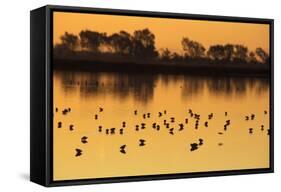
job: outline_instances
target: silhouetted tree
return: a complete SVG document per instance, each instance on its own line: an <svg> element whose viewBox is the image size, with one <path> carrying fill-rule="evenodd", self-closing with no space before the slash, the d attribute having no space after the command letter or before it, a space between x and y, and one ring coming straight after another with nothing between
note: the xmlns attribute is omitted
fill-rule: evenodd
<svg viewBox="0 0 281 192"><path fill-rule="evenodd" d="M131 55L132 53L133 47L132 36L128 33L125 31L120 31L119 33L115 33L108 37L107 40L107 41L112 48L113 46L114 51L119 54L126 55Z"/></svg>
<svg viewBox="0 0 281 192"><path fill-rule="evenodd" d="M100 33L95 31L85 30L84 30L79 33L80 39L80 41L81 47L92 51L95 52L99 52L99 49L102 44L105 43L106 35L106 33Z"/></svg>
<svg viewBox="0 0 281 192"><path fill-rule="evenodd" d="M248 62L256 63L257 61L257 59L255 53L251 51L249 54L248 58Z"/></svg>
<svg viewBox="0 0 281 192"><path fill-rule="evenodd" d="M137 30L134 32L133 39L133 52L134 56L138 57L149 58L154 58L158 56L158 52L156 51L155 44L155 36L148 28L141 30Z"/></svg>
<svg viewBox="0 0 281 192"><path fill-rule="evenodd" d="M223 45L213 45L211 46L210 46L207 52L208 57L213 60L220 60L225 59L225 49Z"/></svg>
<svg viewBox="0 0 281 192"><path fill-rule="evenodd" d="M234 53L234 59L237 61L246 61L248 53L248 48L243 45L234 45L235 50Z"/></svg>
<svg viewBox="0 0 281 192"><path fill-rule="evenodd" d="M183 38L181 42L181 43L183 47L184 52L185 50L185 55L192 58L199 58L204 56L205 54L205 50L206 50L202 44L198 42L191 40L188 38Z"/></svg>
<svg viewBox="0 0 281 192"><path fill-rule="evenodd" d="M171 51L167 48L163 49L162 48L160 55L160 59L168 61L166 60L168 60L172 59L172 55Z"/></svg>
<svg viewBox="0 0 281 192"><path fill-rule="evenodd" d="M234 55L234 45L230 44L226 44L225 46L224 44L224 59L230 61L233 59Z"/></svg>
<svg viewBox="0 0 281 192"><path fill-rule="evenodd" d="M60 48L65 48L69 50L74 51L78 46L78 38L77 36L67 32L65 32L64 35L63 34L60 38L61 40L61 44Z"/></svg>
<svg viewBox="0 0 281 192"><path fill-rule="evenodd" d="M255 51L257 56L258 56L262 63L268 63L269 57L268 53L266 53L263 49L259 47L260 48L255 49L257 50Z"/></svg>

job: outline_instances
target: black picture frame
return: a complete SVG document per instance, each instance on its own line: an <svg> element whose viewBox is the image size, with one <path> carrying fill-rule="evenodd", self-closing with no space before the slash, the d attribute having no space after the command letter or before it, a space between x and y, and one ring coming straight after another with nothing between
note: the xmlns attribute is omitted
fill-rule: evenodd
<svg viewBox="0 0 281 192"><path fill-rule="evenodd" d="M140 181L166 179L186 178L234 175L265 173L274 173L274 80L274 19L269 19L238 17L187 14L179 13L151 12L145 11L106 9L82 7L59 6L53 5L49 5L30 11L30 43L31 47L30 52L30 114L30 180L38 184L49 187L58 186L90 184L119 182ZM53 181L52 176L53 167L52 162L52 105L53 101L52 96L53 92L52 87L52 44L53 40L52 27L52 15L54 11L89 13L116 15L137 16L165 18L190 19L197 20L220 21L242 22L253 23L261 23L270 25L270 127L271 131L270 138L270 168L236 170L224 171L216 171L192 173L166 174L156 175L134 176L107 178L71 180L61 181Z"/></svg>

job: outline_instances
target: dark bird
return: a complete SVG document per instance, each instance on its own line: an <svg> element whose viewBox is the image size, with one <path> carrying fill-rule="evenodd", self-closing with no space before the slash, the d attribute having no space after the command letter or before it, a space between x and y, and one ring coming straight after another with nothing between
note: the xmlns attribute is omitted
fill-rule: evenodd
<svg viewBox="0 0 281 192"><path fill-rule="evenodd" d="M75 156L77 157L82 155L82 150L80 149L75 149L76 153Z"/></svg>
<svg viewBox="0 0 281 192"><path fill-rule="evenodd" d="M135 109L134 114L137 115L137 110L136 111Z"/></svg>
<svg viewBox="0 0 281 192"><path fill-rule="evenodd" d="M174 135L174 131L173 133L174 128L171 128L169 131L170 134L173 135Z"/></svg>
<svg viewBox="0 0 281 192"><path fill-rule="evenodd" d="M145 129L145 123L141 123L141 129Z"/></svg>
<svg viewBox="0 0 281 192"><path fill-rule="evenodd" d="M162 113L160 112L158 112L158 116L161 117L162 115Z"/></svg>
<svg viewBox="0 0 281 192"><path fill-rule="evenodd" d="M71 108L68 108L68 112L71 112Z"/></svg>
<svg viewBox="0 0 281 192"><path fill-rule="evenodd" d="M208 118L209 120L213 118L213 113L212 113L208 115Z"/></svg>
<svg viewBox="0 0 281 192"><path fill-rule="evenodd" d="M186 125L188 123L188 119L186 117L185 121Z"/></svg>
<svg viewBox="0 0 281 192"><path fill-rule="evenodd" d="M267 131L268 136L269 135L271 135L271 132L269 128Z"/></svg>
<svg viewBox="0 0 281 192"><path fill-rule="evenodd" d="M110 134L115 134L115 128L111 128L110 130Z"/></svg>
<svg viewBox="0 0 281 192"><path fill-rule="evenodd" d="M190 117L193 117L194 114L192 113L190 113Z"/></svg>
<svg viewBox="0 0 281 192"><path fill-rule="evenodd" d="M145 146L145 140L143 139L139 139L139 146Z"/></svg>
<svg viewBox="0 0 281 192"><path fill-rule="evenodd" d="M264 110L264 114L267 114L268 113L267 110Z"/></svg>
<svg viewBox="0 0 281 192"><path fill-rule="evenodd" d="M207 121L204 123L205 127L208 127L208 122Z"/></svg>
<svg viewBox="0 0 281 192"><path fill-rule="evenodd" d="M198 144L196 143L191 143L190 146L191 147L190 150L191 151L197 150L198 148Z"/></svg>
<svg viewBox="0 0 281 192"><path fill-rule="evenodd" d="M168 120L164 119L164 125L166 125L167 121Z"/></svg>
<svg viewBox="0 0 281 192"><path fill-rule="evenodd" d="M68 111L67 109L64 109L62 112L63 115L66 115Z"/></svg>
<svg viewBox="0 0 281 192"><path fill-rule="evenodd" d="M153 123L152 126L152 128L156 128L156 123Z"/></svg>
<svg viewBox="0 0 281 192"><path fill-rule="evenodd" d="M175 118L173 117L171 117L171 122L174 123L175 122Z"/></svg>
<svg viewBox="0 0 281 192"><path fill-rule="evenodd" d="M125 152L126 145L122 145L121 147L120 145L120 152L124 154L126 154L126 150Z"/></svg>
<svg viewBox="0 0 281 192"><path fill-rule="evenodd" d="M102 132L102 126L97 127L99 128L99 132Z"/></svg>
<svg viewBox="0 0 281 192"><path fill-rule="evenodd" d="M261 125L261 131L265 130L264 129L264 125Z"/></svg>
<svg viewBox="0 0 281 192"><path fill-rule="evenodd" d="M253 128L249 128L249 133L252 134L253 132Z"/></svg>
<svg viewBox="0 0 281 192"><path fill-rule="evenodd" d="M227 124L225 124L224 127L224 131L227 131Z"/></svg>
<svg viewBox="0 0 281 192"><path fill-rule="evenodd" d="M99 112L103 112L104 109L101 107L99 108Z"/></svg>
<svg viewBox="0 0 281 192"><path fill-rule="evenodd" d="M190 110L189 108L188 113L190 113L191 115L192 112L191 108Z"/></svg>
<svg viewBox="0 0 281 192"><path fill-rule="evenodd" d="M230 125L230 120L226 120L226 125Z"/></svg>
<svg viewBox="0 0 281 192"><path fill-rule="evenodd" d="M184 129L184 125L181 123L180 125L179 123L179 128L180 126L179 131L182 131Z"/></svg>
<svg viewBox="0 0 281 192"><path fill-rule="evenodd" d="M245 120L248 121L249 120L249 116L245 116Z"/></svg>
<svg viewBox="0 0 281 192"><path fill-rule="evenodd" d="M203 145L203 139L199 138L199 145Z"/></svg>
<svg viewBox="0 0 281 192"><path fill-rule="evenodd" d="M225 112L225 116L229 115L228 114L228 112Z"/></svg>
<svg viewBox="0 0 281 192"><path fill-rule="evenodd" d="M164 110L164 114L166 114L166 110Z"/></svg>
<svg viewBox="0 0 281 192"><path fill-rule="evenodd" d="M69 127L69 130L71 131L75 130L72 128L75 127L71 124Z"/></svg>
<svg viewBox="0 0 281 192"><path fill-rule="evenodd" d="M61 128L62 126L62 122L58 122L58 128Z"/></svg>
<svg viewBox="0 0 281 192"><path fill-rule="evenodd" d="M218 146L222 146L224 144L220 142L219 144L218 142Z"/></svg>
<svg viewBox="0 0 281 192"><path fill-rule="evenodd" d="M166 128L169 128L169 123L167 123L166 126Z"/></svg>
<svg viewBox="0 0 281 192"><path fill-rule="evenodd" d="M147 118L150 118L150 115L152 114L148 113L147 114Z"/></svg>
<svg viewBox="0 0 281 192"><path fill-rule="evenodd" d="M58 112L58 108L56 106L55 111Z"/></svg>
<svg viewBox="0 0 281 192"><path fill-rule="evenodd" d="M109 129L106 129L106 134L109 134Z"/></svg>
<svg viewBox="0 0 281 192"><path fill-rule="evenodd" d="M84 144L89 142L87 141L88 137L84 136L81 138L81 142Z"/></svg>
<svg viewBox="0 0 281 192"><path fill-rule="evenodd" d="M139 131L139 125L136 125L136 126L135 130L138 131Z"/></svg>
<svg viewBox="0 0 281 192"><path fill-rule="evenodd" d="M219 135L223 135L223 133L222 132L218 132Z"/></svg>
<svg viewBox="0 0 281 192"><path fill-rule="evenodd" d="M160 129L160 125L157 125L157 126L156 130L159 131Z"/></svg>
<svg viewBox="0 0 281 192"><path fill-rule="evenodd" d="M120 129L119 131L120 135L123 135L123 129Z"/></svg>
<svg viewBox="0 0 281 192"><path fill-rule="evenodd" d="M98 115L96 113L95 118L96 119L98 119Z"/></svg>
<svg viewBox="0 0 281 192"><path fill-rule="evenodd" d="M255 116L254 114L251 114L251 120L254 120Z"/></svg>
<svg viewBox="0 0 281 192"><path fill-rule="evenodd" d="M146 118L146 114L143 114L143 118L145 119Z"/></svg>

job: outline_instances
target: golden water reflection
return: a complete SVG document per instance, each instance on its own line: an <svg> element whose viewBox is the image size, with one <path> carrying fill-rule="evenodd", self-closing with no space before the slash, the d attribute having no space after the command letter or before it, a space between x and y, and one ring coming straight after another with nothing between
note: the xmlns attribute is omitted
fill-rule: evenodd
<svg viewBox="0 0 281 192"><path fill-rule="evenodd" d="M54 180L60 180L160 174L260 168L269 168L269 80L260 78L216 77L206 77L182 75L129 74L123 73L54 71L54 171ZM198 146L198 150L190 151L192 142L199 144L199 139L203 139L203 144ZM82 149L82 155L76 157L76 149ZM83 136L88 137L87 143L80 142ZM124 154L120 152L121 145L126 145ZM141 138L145 140L145 146L139 146ZM71 111L65 114L61 112L69 107ZM196 125L195 114L201 115ZM115 134L110 132L110 128L115 128ZM141 130L141 123L145 123L145 128ZM153 127L153 123L159 125L159 129ZM169 128L164 124L164 120L169 123ZM175 122L170 122L173 116ZM184 124L181 130L179 124ZM74 125L71 131L69 125ZM119 134L122 128L124 134ZM214 116L209 119L210 113ZM99 126L103 127L100 133ZM58 128L59 121L62 126ZM245 120L247 115L250 120ZM138 124L139 130L135 131ZM225 127L229 119L229 125ZM253 121L250 116L254 115ZM108 135L105 130L109 129Z"/></svg>

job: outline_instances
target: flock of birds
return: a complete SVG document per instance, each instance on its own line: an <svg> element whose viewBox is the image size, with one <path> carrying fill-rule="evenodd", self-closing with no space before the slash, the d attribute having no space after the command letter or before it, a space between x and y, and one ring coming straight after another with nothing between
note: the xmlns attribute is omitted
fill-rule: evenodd
<svg viewBox="0 0 281 192"><path fill-rule="evenodd" d="M186 118L182 121L176 121L176 118L173 116L169 116L167 110L159 111L156 116L153 120L159 120L156 122L151 123L153 124L149 124L144 120L151 118L153 114L151 113L141 113L137 110L133 111L132 115L137 116L141 115L143 122L136 124L134 128L136 132L149 128L151 128L157 131L159 131L163 129L168 131L169 135L174 135L176 131L180 132L187 128L187 124L191 124L194 123L194 129L198 130L199 124L207 128L209 127L209 123L213 120L214 116L214 112L207 115L207 120L202 120L202 115L195 113L192 109L188 109L188 113ZM121 123L121 128L116 128L114 127L110 128L106 128L101 125L99 126L97 131L102 134L103 133L107 135L113 135L117 134L121 135L125 134L126 127L128 128L126 120ZM198 138L198 142L193 142L188 145L191 152L197 150L204 145L204 141L202 138ZM231 125L231 120L227 118L229 114L227 111L223 113L226 119L223 130L217 133L222 136L228 130ZM61 110L55 107L55 112L57 113L61 112L63 115L67 115L72 112L71 108L65 108ZM99 106L98 113L93 115L93 120L98 120L104 111L104 108L100 107ZM127 145L123 143L119 148L120 154L127 154ZM252 121L256 120L256 114L245 115L245 121ZM138 143L139 147L144 147L147 143L145 139L139 139ZM75 156L78 157L83 154L83 150L76 147L75 152ZM81 144L88 144L88 137L84 135L81 139ZM247 129L249 134L253 134L255 129L251 127ZM57 128L63 128L63 124L60 120L57 124ZM74 124L68 125L69 131L74 131ZM262 124L260 127L260 131L265 131L265 126ZM270 135L270 130L268 127L267 131L267 135ZM268 115L268 111L264 110L264 115ZM218 146L222 146L224 143L218 143Z"/></svg>

